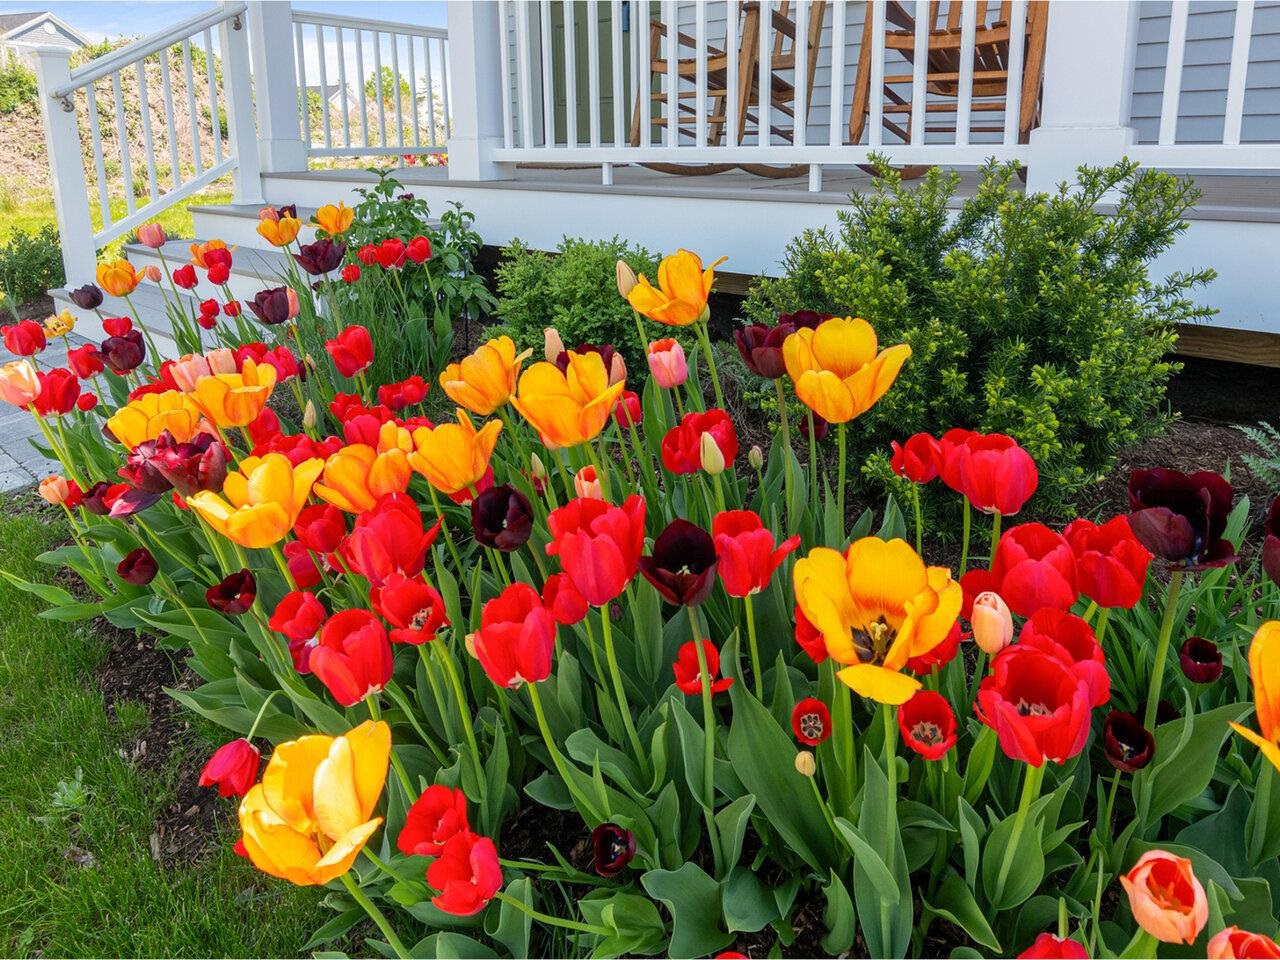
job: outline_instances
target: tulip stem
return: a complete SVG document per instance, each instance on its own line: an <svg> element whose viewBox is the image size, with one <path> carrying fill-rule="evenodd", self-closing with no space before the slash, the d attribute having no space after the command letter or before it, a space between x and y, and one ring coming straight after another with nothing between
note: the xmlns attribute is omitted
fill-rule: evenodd
<svg viewBox="0 0 1280 960"><path fill-rule="evenodd" d="M764 697L763 678L757 640L757 634L753 606L753 598L750 593L743 597L747 623L749 644L757 699L763 703Z"/></svg>
<svg viewBox="0 0 1280 960"><path fill-rule="evenodd" d="M352 879L349 871L341 874L341 880L351 895L370 917L378 927L397 956L401 960L407 960L411 955L397 935L385 916L360 888L358 884Z"/></svg>
<svg viewBox="0 0 1280 960"><path fill-rule="evenodd" d="M1001 536L1002 515L998 510L993 514L992 521L992 526L990 543L989 566L993 563L997 547Z"/></svg>
<svg viewBox="0 0 1280 960"><path fill-rule="evenodd" d="M912 483L911 487L915 525L915 546L917 555L922 555L923 523L920 490L920 485L916 483Z"/></svg>
<svg viewBox="0 0 1280 960"><path fill-rule="evenodd" d="M784 460L784 471L785 513L788 532L793 528L792 504L793 479L792 474L792 457L789 420L786 397L781 378L774 379L780 418L780 433L782 444Z"/></svg>
<svg viewBox="0 0 1280 960"><path fill-rule="evenodd" d="M845 488L847 432L847 422L842 422L837 425L838 469L837 511L840 527L840 543L836 545L837 549L843 545L846 530L845 509Z"/></svg>
<svg viewBox="0 0 1280 960"><path fill-rule="evenodd" d="M1032 805L1038 798L1046 768L1045 761L1039 766L1027 765L1020 801L1008 842L1003 855L992 900L994 906L999 908L1005 885Z"/></svg>
<svg viewBox="0 0 1280 960"><path fill-rule="evenodd" d="M725 404L712 349L708 328L708 322L695 322L694 327L700 341L708 363L709 373L711 377L717 405L721 410L725 409Z"/></svg>
<svg viewBox="0 0 1280 960"><path fill-rule="evenodd" d="M395 770L407 797L410 801L415 797L416 793L401 760L393 748L389 751L391 764ZM381 712L377 702L377 693L371 693L364 698L371 717L376 722L381 720Z"/></svg>
<svg viewBox="0 0 1280 960"><path fill-rule="evenodd" d="M959 567L959 573L962 578L967 569L971 529L971 505L966 495L963 504L962 536L963 544Z"/></svg>
<svg viewBox="0 0 1280 960"><path fill-rule="evenodd" d="M886 773L889 802L887 813L887 836L894 837L898 830L897 821L897 725L894 714L894 706L883 702L880 709L884 730ZM895 843L891 840L886 847L886 864L891 874L896 874L895 861ZM889 902L884 896L880 900L881 929L889 929Z"/></svg>
<svg viewBox="0 0 1280 960"><path fill-rule="evenodd" d="M809 470L809 493L810 507L816 521L818 489L817 478L817 451L816 430L813 411L809 408L807 411L809 458L808 466Z"/></svg>
<svg viewBox="0 0 1280 960"><path fill-rule="evenodd" d="M621 714L625 730L630 741L643 775L647 779L650 773L649 762L635 726L618 663L613 640L609 605L605 604L600 609L602 630L605 652L614 688L617 708Z"/></svg>
<svg viewBox="0 0 1280 960"><path fill-rule="evenodd" d="M549 925L602 937L612 937L614 932L606 928L570 920L564 919L540 912L530 907L523 902L501 891L496 891L493 897L514 907L536 921Z"/></svg>
<svg viewBox="0 0 1280 960"><path fill-rule="evenodd" d="M446 765L448 759L437 745L434 739L422 726L411 709L406 696L393 679L384 690L390 698L403 710L411 725L422 740L432 752L442 766ZM422 645L418 645L420 650Z"/></svg>
<svg viewBox="0 0 1280 960"><path fill-rule="evenodd" d="M252 740L265 714L267 707L275 697L284 691L276 690L270 693L264 700L255 717L254 721L245 737L248 742Z"/></svg>
<svg viewBox="0 0 1280 960"><path fill-rule="evenodd" d="M538 726L555 767L561 778L591 826L595 826L606 821L608 817L599 813L590 797L582 793L575 780L571 778L566 762L555 742L548 726L536 682L524 684L528 689Z"/></svg>
<svg viewBox="0 0 1280 960"><path fill-rule="evenodd" d="M1171 574L1160 631L1158 637L1143 725L1154 734L1156 726L1156 719L1164 672L1184 573L1180 570L1174 570Z"/></svg>
<svg viewBox="0 0 1280 960"><path fill-rule="evenodd" d="M451 534L447 520L442 509L438 494L433 484L429 483L427 485L436 514L441 523L441 530L444 535L446 543L459 574L464 570L461 560Z"/></svg>
<svg viewBox="0 0 1280 960"><path fill-rule="evenodd" d="M697 616L693 606L685 606L690 623L699 666L703 707L704 739L704 812L713 854L715 875L719 877L722 873L721 854L718 833L714 813L714 762L716 729L710 671L700 632Z"/></svg>
<svg viewBox="0 0 1280 960"><path fill-rule="evenodd" d="M469 748L476 767L476 772L483 783L483 767L480 760L477 742L471 717L467 708L467 703L461 681L450 654L444 648L431 643L448 679L458 705L458 709Z"/></svg>
<svg viewBox="0 0 1280 960"><path fill-rule="evenodd" d="M1095 638L1099 647L1101 647L1109 625L1110 608L1101 608L1099 614L1097 623L1095 627Z"/></svg>
<svg viewBox="0 0 1280 960"><path fill-rule="evenodd" d="M278 542L270 545L270 551L276 564L282 575L290 591L297 591L297 584L288 566Z"/></svg>

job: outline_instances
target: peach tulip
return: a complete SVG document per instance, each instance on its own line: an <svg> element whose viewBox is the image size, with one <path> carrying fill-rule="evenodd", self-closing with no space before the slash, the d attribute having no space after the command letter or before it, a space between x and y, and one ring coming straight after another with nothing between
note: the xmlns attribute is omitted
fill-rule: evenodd
<svg viewBox="0 0 1280 960"><path fill-rule="evenodd" d="M1131 909L1136 921L1144 931L1162 942L1192 944L1208 921L1208 902L1204 889L1193 873L1191 860L1160 850L1151 850L1141 856L1130 871L1119 879L1128 896Z"/></svg>

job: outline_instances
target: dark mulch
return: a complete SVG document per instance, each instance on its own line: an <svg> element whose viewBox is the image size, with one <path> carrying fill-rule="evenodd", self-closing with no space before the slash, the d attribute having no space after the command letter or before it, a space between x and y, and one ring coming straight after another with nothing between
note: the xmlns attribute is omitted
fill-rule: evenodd
<svg viewBox="0 0 1280 960"><path fill-rule="evenodd" d="M502 853L504 858L544 862L553 861L548 848L553 847L576 869L589 873L593 871L593 857L590 844L590 832L585 826L580 814L575 810L557 810L532 803L525 803L505 823L502 830Z"/></svg>
<svg viewBox="0 0 1280 960"><path fill-rule="evenodd" d="M42 320L56 312L52 298L46 294L22 304L17 307L18 316L23 319L35 319Z"/></svg>

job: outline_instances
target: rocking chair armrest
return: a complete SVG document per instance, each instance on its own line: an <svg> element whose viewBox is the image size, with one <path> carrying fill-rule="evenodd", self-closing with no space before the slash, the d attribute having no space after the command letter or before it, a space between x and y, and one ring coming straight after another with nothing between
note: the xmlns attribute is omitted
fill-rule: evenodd
<svg viewBox="0 0 1280 960"><path fill-rule="evenodd" d="M915 27L915 20L897 0L891 0L886 4L885 17L886 22L905 30L914 31Z"/></svg>

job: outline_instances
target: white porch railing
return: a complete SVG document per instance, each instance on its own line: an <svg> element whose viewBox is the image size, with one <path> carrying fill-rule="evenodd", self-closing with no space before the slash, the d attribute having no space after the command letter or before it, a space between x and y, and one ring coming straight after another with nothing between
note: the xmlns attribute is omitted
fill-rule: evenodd
<svg viewBox="0 0 1280 960"><path fill-rule="evenodd" d="M447 32L441 29L294 10L292 17L294 57L296 62L303 138L309 156L393 155L443 151L451 130Z"/></svg>

